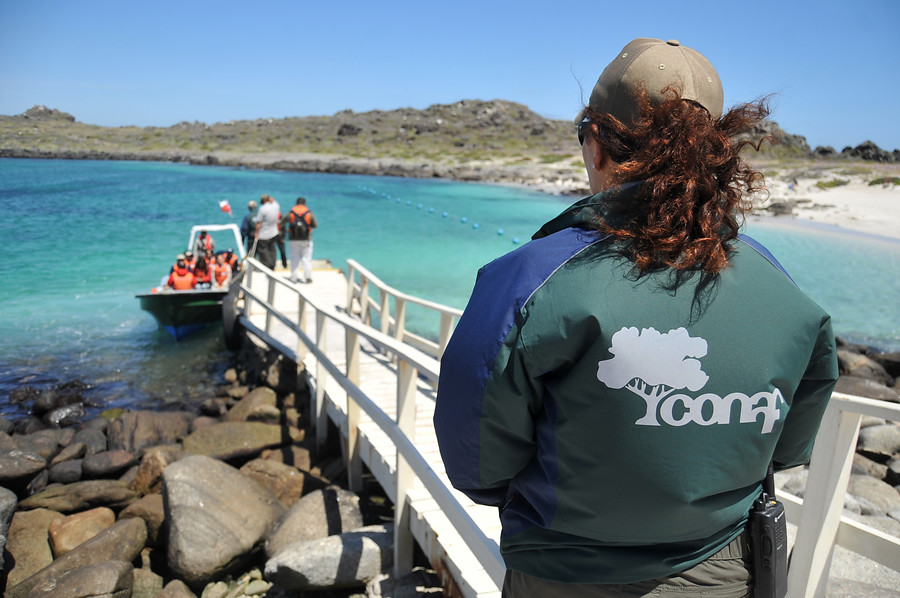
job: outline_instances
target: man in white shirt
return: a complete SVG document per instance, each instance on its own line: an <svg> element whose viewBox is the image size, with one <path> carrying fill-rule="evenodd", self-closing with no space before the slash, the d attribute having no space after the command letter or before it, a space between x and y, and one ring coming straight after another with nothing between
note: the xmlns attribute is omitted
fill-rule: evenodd
<svg viewBox="0 0 900 598"><path fill-rule="evenodd" d="M257 250L256 254L260 262L274 271L276 263L276 247L280 209L278 204L269 194L263 194L261 198L261 206L257 215L257 222L255 235L257 239Z"/></svg>

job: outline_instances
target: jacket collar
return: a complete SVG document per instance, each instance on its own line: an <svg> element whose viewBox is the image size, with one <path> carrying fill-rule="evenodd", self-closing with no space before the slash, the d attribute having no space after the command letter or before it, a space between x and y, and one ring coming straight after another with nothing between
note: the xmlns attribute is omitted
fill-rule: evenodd
<svg viewBox="0 0 900 598"><path fill-rule="evenodd" d="M613 219L610 212L611 200L626 201L635 195L642 181L635 181L622 184L616 187L585 198L573 204L559 215L543 225L532 237L533 240L548 236L561 230L573 227L587 229L597 229L599 221Z"/></svg>

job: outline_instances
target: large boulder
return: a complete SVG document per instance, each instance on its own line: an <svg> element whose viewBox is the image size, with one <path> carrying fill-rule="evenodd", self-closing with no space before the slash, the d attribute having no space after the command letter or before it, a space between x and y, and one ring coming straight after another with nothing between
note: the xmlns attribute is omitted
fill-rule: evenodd
<svg viewBox="0 0 900 598"><path fill-rule="evenodd" d="M265 578L283 588L295 590L320 590L324 589L363 586L393 565L393 533L392 524L365 527L357 530L316 540L294 543L275 554L265 565Z"/></svg>
<svg viewBox="0 0 900 598"><path fill-rule="evenodd" d="M52 522L48 529L50 544L54 557L58 558L112 526L116 520L115 512L106 507L98 507L93 509L72 514Z"/></svg>
<svg viewBox="0 0 900 598"><path fill-rule="evenodd" d="M261 386L250 392L229 410L225 416L225 421L261 421L267 423L279 423L280 411L277 404L277 394L270 388Z"/></svg>
<svg viewBox="0 0 900 598"><path fill-rule="evenodd" d="M257 422L225 422L217 425L200 428L184 438L183 445L187 453L212 457L223 460L228 460L255 456L265 449L289 444L302 440L301 430Z"/></svg>
<svg viewBox="0 0 900 598"><path fill-rule="evenodd" d="M886 424L865 427L860 430L857 445L858 452L880 463L885 463L891 458L900 456L900 426L893 423L884 423Z"/></svg>
<svg viewBox="0 0 900 598"><path fill-rule="evenodd" d="M205 456L195 455L187 457L167 467L163 474L162 486L166 520L168 524L168 562L175 575L193 587L197 587L236 570L246 564L284 513L285 508L271 492L227 464Z"/></svg>
<svg viewBox="0 0 900 598"><path fill-rule="evenodd" d="M880 382L863 378L843 375L839 377L834 391L846 394L882 400L896 403L900 403L900 393L893 389L886 386Z"/></svg>
<svg viewBox="0 0 900 598"><path fill-rule="evenodd" d="M3 555L7 539L8 530L17 505L17 498L14 492L0 486L0 571L5 571Z"/></svg>
<svg viewBox="0 0 900 598"><path fill-rule="evenodd" d="M12 587L30 577L53 561L53 555L49 544L48 529L53 521L65 517L61 513L45 509L37 509L30 511L17 511L12 517L9 529L6 549L12 557L7 564L8 577L7 582L7 587Z"/></svg>
<svg viewBox="0 0 900 598"><path fill-rule="evenodd" d="M291 544L301 541L312 541L363 527L363 518L359 504L359 497L352 492L336 487L329 487L308 494L295 503L280 522L266 544L266 554L270 557Z"/></svg>
<svg viewBox="0 0 900 598"><path fill-rule="evenodd" d="M172 444L184 438L189 432L193 415L185 412L165 412L136 411L124 413L111 422L107 431L109 450L125 450L135 454L141 454L144 448L166 444Z"/></svg>
<svg viewBox="0 0 900 598"><path fill-rule="evenodd" d="M888 386L893 385L893 379L886 371L884 367L876 361L866 356L856 352L844 349L838 349L837 353L840 373L843 374L875 381Z"/></svg>

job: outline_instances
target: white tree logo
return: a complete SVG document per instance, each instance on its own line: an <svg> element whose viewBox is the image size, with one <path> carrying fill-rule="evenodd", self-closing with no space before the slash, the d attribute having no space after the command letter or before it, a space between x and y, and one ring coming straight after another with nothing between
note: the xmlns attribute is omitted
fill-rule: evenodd
<svg viewBox="0 0 900 598"><path fill-rule="evenodd" d="M702 370L699 359L707 355L708 345L705 339L692 336L682 327L663 334L652 328L624 327L612 336L611 359L598 361L597 379L612 389L626 389L639 396L646 402L647 410L644 416L636 421L635 425L660 426L660 419L668 425L682 426L691 422L706 425L730 423L732 405L736 400L741 404L740 423L755 422L759 415L763 415L763 433L769 433L781 415L778 406L785 402L779 390L758 392L751 396L738 392L729 393L725 398L709 393L693 398L684 394L671 394L676 390L686 389L695 393L705 386L710 377Z"/></svg>

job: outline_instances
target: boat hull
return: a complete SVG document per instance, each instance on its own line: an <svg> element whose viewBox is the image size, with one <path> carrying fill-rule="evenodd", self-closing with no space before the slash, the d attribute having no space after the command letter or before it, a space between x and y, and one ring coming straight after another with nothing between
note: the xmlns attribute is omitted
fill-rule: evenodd
<svg viewBox="0 0 900 598"><path fill-rule="evenodd" d="M222 300L228 291L222 290L189 290L151 293L136 295L140 302L140 307L154 316L160 327L173 336L176 340L180 340L212 323L222 321Z"/></svg>

